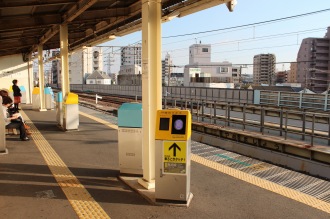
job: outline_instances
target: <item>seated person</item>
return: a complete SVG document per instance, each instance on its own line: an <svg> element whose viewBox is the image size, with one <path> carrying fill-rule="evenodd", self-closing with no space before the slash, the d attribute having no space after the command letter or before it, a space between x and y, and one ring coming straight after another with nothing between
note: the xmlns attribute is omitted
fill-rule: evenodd
<svg viewBox="0 0 330 219"><path fill-rule="evenodd" d="M22 118L20 115L20 114L15 113L11 115L10 116L7 109L12 105L13 101L9 96L2 96L2 102L3 110L5 125L6 125L5 128L10 129L14 128L19 129L20 133L20 139L23 141L28 141L29 139L27 136L27 135Z"/></svg>
<svg viewBox="0 0 330 219"><path fill-rule="evenodd" d="M30 126L27 125L19 112L13 105L13 104L9 106L7 110L8 114L9 112L9 117L10 117L15 114L17 114L17 115L19 118L23 123L25 128L28 135L31 135L31 132L27 129L30 129Z"/></svg>
<svg viewBox="0 0 330 219"><path fill-rule="evenodd" d="M9 107L8 108L9 117L13 114L17 113L20 118L21 118L23 123L24 123L24 126L28 135L31 135L31 132L27 130L31 128L26 124L18 110L13 107L13 104ZM0 95L1 97L5 96L9 96L8 93L8 91L3 89L4 90L0 90Z"/></svg>
<svg viewBox="0 0 330 219"><path fill-rule="evenodd" d="M0 90L0 96L9 96L7 91L5 90Z"/></svg>

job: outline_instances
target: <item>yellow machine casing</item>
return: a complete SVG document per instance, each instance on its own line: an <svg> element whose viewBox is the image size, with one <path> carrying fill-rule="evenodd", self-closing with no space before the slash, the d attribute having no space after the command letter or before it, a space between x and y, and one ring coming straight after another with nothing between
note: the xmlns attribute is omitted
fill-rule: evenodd
<svg viewBox="0 0 330 219"><path fill-rule="evenodd" d="M157 110L156 126L156 130L155 139L158 140L168 140L187 141L191 136L191 115L189 110L182 110L174 108L174 109Z"/></svg>

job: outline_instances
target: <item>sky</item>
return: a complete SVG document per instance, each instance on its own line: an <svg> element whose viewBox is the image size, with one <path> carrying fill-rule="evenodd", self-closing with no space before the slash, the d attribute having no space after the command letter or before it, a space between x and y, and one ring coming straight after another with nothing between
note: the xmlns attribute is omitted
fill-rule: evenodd
<svg viewBox="0 0 330 219"><path fill-rule="evenodd" d="M175 18L169 22L162 23L162 53L163 59L168 52L173 60L173 65L178 66L174 68L173 72L183 72L183 66L189 63L189 46L196 43L211 44L211 62L217 62L228 61L235 65L244 65L243 73L247 73L252 74L253 69L252 65L254 55L265 53L271 53L276 55L277 70L288 70L290 65L287 63L296 61L298 51L302 40L309 37L324 37L330 24L330 0L237 0L237 5L231 13L224 4L214 7L180 18ZM142 37L141 31L139 31L102 44L99 46L124 46L133 45L141 41ZM111 70L115 72L119 70L119 56L113 55L113 65ZM114 50L103 50L109 52Z"/></svg>

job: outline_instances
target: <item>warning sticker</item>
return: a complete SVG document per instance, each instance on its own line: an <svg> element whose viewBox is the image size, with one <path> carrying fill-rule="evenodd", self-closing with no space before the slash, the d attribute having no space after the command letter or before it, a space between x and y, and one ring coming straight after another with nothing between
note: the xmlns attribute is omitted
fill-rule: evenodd
<svg viewBox="0 0 330 219"><path fill-rule="evenodd" d="M186 150L187 142L183 141L164 141L163 146L163 157L164 169L164 173L178 173L185 174L186 172Z"/></svg>

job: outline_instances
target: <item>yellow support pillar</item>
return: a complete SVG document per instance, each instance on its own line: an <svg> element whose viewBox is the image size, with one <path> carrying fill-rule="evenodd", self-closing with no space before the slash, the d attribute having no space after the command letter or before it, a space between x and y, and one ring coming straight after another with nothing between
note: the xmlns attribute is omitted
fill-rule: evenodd
<svg viewBox="0 0 330 219"><path fill-rule="evenodd" d="M63 24L61 25L60 26L60 49L61 55L60 53L61 59L61 77L62 81L61 82L62 86L62 90L63 98L66 98L67 95L70 91L69 79L68 62L68 28L67 24Z"/></svg>
<svg viewBox="0 0 330 219"><path fill-rule="evenodd" d="M157 110L161 109L162 91L161 76L161 0L142 0L142 91L143 127L143 178L138 180L141 185L148 189L155 188L155 123L157 112Z"/></svg>
<svg viewBox="0 0 330 219"><path fill-rule="evenodd" d="M47 111L47 109L45 107L45 102L44 85L44 77L43 60L43 47L42 45L38 45L38 64L39 78L40 98L40 107L39 111Z"/></svg>

